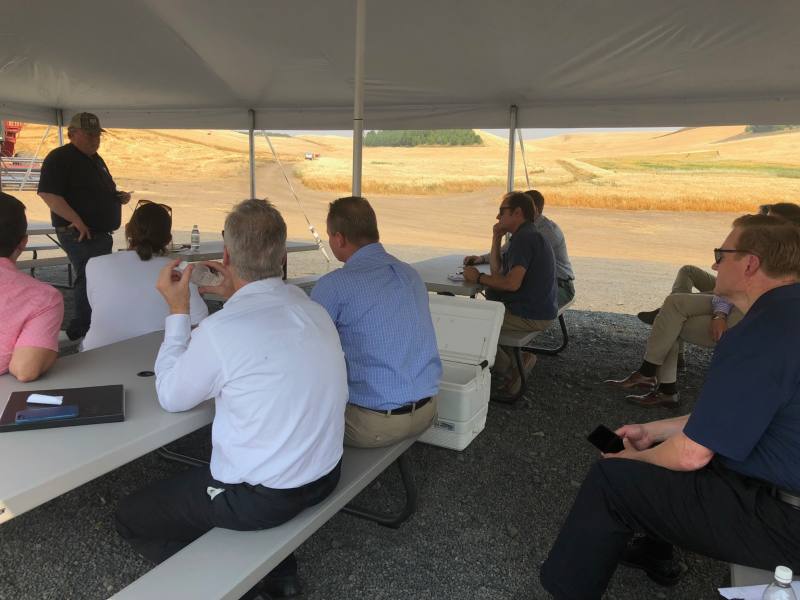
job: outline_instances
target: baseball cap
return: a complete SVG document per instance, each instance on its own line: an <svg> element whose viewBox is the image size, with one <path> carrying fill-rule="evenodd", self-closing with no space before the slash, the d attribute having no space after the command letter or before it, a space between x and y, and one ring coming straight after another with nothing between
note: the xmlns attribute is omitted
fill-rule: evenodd
<svg viewBox="0 0 800 600"><path fill-rule="evenodd" d="M69 127L81 129L90 133L94 133L96 134L105 132L105 130L101 128L99 118L94 114L86 112L82 112L74 115L70 120Z"/></svg>

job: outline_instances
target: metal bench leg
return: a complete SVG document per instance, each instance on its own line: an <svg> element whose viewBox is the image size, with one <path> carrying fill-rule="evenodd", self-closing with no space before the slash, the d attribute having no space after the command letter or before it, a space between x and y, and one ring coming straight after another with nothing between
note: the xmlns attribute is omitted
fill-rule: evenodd
<svg viewBox="0 0 800 600"><path fill-rule="evenodd" d="M172 462L176 462L192 466L208 466L210 462L205 460L196 458L169 450L165 445L156 450L159 457Z"/></svg>
<svg viewBox="0 0 800 600"><path fill-rule="evenodd" d="M523 350L531 353L545 355L556 355L563 351L567 347L569 339L568 336L568 332L563 313L558 318L562 335L562 341L561 345L555 348L548 348L532 346L524 347Z"/></svg>
<svg viewBox="0 0 800 600"><path fill-rule="evenodd" d="M405 504L399 511L392 513L382 513L352 505L345 506L342 511L348 514L374 522L380 525L396 529L416 511L418 498L418 492L413 477L412 469L407 455L405 453L396 460L400 472L405 492Z"/></svg>

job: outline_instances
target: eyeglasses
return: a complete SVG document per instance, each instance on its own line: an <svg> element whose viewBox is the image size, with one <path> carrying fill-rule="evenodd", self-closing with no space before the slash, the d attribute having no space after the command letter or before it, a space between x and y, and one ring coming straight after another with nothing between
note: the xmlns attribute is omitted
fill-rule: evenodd
<svg viewBox="0 0 800 600"><path fill-rule="evenodd" d="M140 199L137 203L136 210L145 205L151 204L162 207L164 209L168 212L171 217L172 211L171 207L165 204L153 202L153 201L145 199Z"/></svg>
<svg viewBox="0 0 800 600"><path fill-rule="evenodd" d="M723 258L725 253L739 253L743 251L737 249L715 248L714 251L715 264L719 264Z"/></svg>
<svg viewBox="0 0 800 600"><path fill-rule="evenodd" d="M509 210L513 211L514 209L515 208L507 205L502 205L499 207L498 214L502 214L504 210Z"/></svg>

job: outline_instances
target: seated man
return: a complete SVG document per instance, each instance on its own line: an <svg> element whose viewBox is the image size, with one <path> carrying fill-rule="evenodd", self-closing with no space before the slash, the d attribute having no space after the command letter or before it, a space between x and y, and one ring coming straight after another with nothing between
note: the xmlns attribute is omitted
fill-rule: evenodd
<svg viewBox="0 0 800 600"><path fill-rule="evenodd" d="M548 242L535 228L533 222L535 209L531 197L521 192L511 192L503 195L494 227L490 255L490 275L482 274L473 266L464 266L464 280L471 283L478 283L487 287L487 299L503 302L506 308L502 331L542 331L548 328L558 313L554 254ZM519 391L520 383L519 373L513 368L510 351L498 345L494 368L495 379L498 383L498 391L505 394L515 394ZM502 240L506 233L512 234L507 251L501 254ZM526 353L527 368L531 368L537 355Z"/></svg>
<svg viewBox="0 0 800 600"><path fill-rule="evenodd" d="M575 295L574 282L574 273L568 253L564 234L557 224L542 214L544 206L544 197L539 191L531 189L525 192L533 201L535 210L534 225L535 229L544 236L553 250L556 266L556 273L558 289L558 306L562 307L573 299ZM489 264L490 260L490 253L478 256L467 256L464 260L465 265ZM501 248L501 254L507 250L507 244Z"/></svg>
<svg viewBox="0 0 800 600"><path fill-rule="evenodd" d="M556 266L556 274L558 289L558 304L560 308L572 300L575 295L574 281L575 277L568 253L565 237L560 227L553 221L543 215L545 201L543 195L534 189L524 192L532 198L536 214L534 222L534 226L545 238L550 244L554 254Z"/></svg>
<svg viewBox="0 0 800 600"><path fill-rule="evenodd" d="M643 363L638 370L622 380L607 380L608 383L617 384L626 389L639 387L650 388L644 395L631 395L626 397L629 402L645 407L656 406L678 407L679 397L676 386L677 372L685 363L683 356L683 343L687 342L705 347L713 347L727 330L741 321L742 313L723 297L709 293L691 294L692 286L703 292L713 292L716 277L697 267L686 265L679 270L673 288L673 293L666 298L661 308L649 313L638 313L641 320L643 315L654 315L653 328L648 339ZM800 206L787 203L770 205L770 215L800 224Z"/></svg>
<svg viewBox="0 0 800 600"><path fill-rule="evenodd" d="M541 571L542 586L558 599L601 598L619 562L643 570L662 584L675 584L682 573L672 560L672 544L721 560L769 570L780 564L800 569L800 512L795 507L800 499L800 354L796 350L800 328L800 228L770 216L748 215L735 219L732 231L717 251L715 293L730 299L744 315L742 321L722 338L716 349L704 387L691 415L643 424L625 425L616 432L626 443L623 451L600 459L592 466ZM637 533L647 536L631 539Z"/></svg>
<svg viewBox="0 0 800 600"><path fill-rule="evenodd" d="M345 263L343 267L320 278L310 296L328 311L339 332L347 366L349 398L345 416L345 444L360 447L380 447L419 435L430 427L436 415L436 395L442 369L425 286L416 270L386 252L380 242L375 212L365 198L347 197L331 202L327 219L327 228L331 250L337 259Z"/></svg>
<svg viewBox="0 0 800 600"><path fill-rule="evenodd" d="M344 411L347 398L346 369L338 335L327 313L297 288L282 282L282 266L285 256L286 226L280 213L266 200L247 200L235 206L225 221L223 263L205 263L224 276L224 283L208 290L228 298L223 308L191 331L189 282L193 265L188 266L179 278L172 270L180 261L176 259L162 269L157 285L171 309L165 323L165 336L155 364L157 397L165 411L185 411L213 397L216 410L212 431L211 467L192 468L137 492L121 501L116 517L117 530L138 552L158 564L214 527L241 530L257 530L275 527L329 496L338 483L343 447ZM299 594L295 560L292 554L246 596L254 597L261 589L274 598Z"/></svg>
<svg viewBox="0 0 800 600"><path fill-rule="evenodd" d="M17 269L16 261L27 244L27 223L24 204L13 196L0 192L0 291L0 322L0 375L9 372L22 382L34 381L54 364L58 354L58 337L63 318L64 311L62 295L53 287L38 281Z"/></svg>

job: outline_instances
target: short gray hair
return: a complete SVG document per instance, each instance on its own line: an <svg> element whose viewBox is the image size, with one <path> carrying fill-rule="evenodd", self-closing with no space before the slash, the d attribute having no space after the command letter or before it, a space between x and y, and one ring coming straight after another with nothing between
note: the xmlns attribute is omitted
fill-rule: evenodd
<svg viewBox="0 0 800 600"><path fill-rule="evenodd" d="M282 276L287 232L285 221L279 211L268 200L250 199L239 202L225 219L224 239L231 263L240 278L246 281L253 281Z"/></svg>

